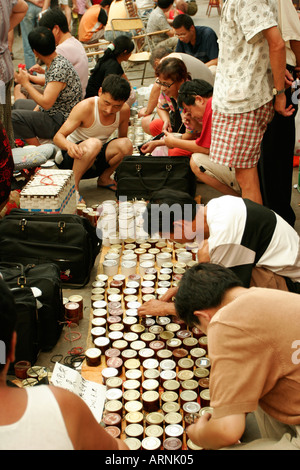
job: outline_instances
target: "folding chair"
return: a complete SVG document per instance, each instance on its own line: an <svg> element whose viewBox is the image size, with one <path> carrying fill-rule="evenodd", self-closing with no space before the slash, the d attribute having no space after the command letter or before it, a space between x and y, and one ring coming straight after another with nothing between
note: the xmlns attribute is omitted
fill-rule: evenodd
<svg viewBox="0 0 300 470"><path fill-rule="evenodd" d="M128 62L135 64L143 64L144 66L141 79L141 84L143 85L147 63L149 62L151 53L150 52L155 46L152 41L152 36L163 33L169 31L169 30L158 31L150 33L146 32L142 19L138 17L132 17L134 18L111 19L112 30L115 38L116 36L116 31L129 32L133 33L132 39L135 44L135 53L131 54L130 59L129 57Z"/></svg>
<svg viewBox="0 0 300 470"><path fill-rule="evenodd" d="M86 54L88 58L89 69L89 73L95 66L97 61L104 53L110 42L105 40L100 40L96 43L90 44L85 44L84 47Z"/></svg>
<svg viewBox="0 0 300 470"><path fill-rule="evenodd" d="M146 14L144 13L149 11L149 8L143 8L145 9L139 8L138 8L133 0L125 0L125 6L127 11L128 17L140 17L142 20L144 24L144 27L147 27L148 17L150 15L144 15Z"/></svg>
<svg viewBox="0 0 300 470"><path fill-rule="evenodd" d="M209 16L210 16L211 10L213 8L217 8L219 16L221 13L220 1L218 0L209 0L209 2L206 14Z"/></svg>

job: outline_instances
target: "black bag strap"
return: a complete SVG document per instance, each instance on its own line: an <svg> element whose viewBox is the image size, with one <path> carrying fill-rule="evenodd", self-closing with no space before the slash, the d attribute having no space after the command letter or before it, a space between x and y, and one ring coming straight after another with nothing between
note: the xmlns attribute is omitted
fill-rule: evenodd
<svg viewBox="0 0 300 470"><path fill-rule="evenodd" d="M159 186L160 187L155 188L151 187L148 187L143 180L142 174L141 173L142 169L142 165L141 163L137 163L136 166L137 173L139 177L139 179L142 185L146 190L151 191L156 191L162 189L165 185L168 179L173 166L172 164L166 164L166 176L165 178Z"/></svg>

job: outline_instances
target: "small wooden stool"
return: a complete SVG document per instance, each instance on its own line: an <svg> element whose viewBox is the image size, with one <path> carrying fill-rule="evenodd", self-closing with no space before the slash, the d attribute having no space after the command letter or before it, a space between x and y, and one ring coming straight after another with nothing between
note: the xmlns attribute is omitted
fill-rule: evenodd
<svg viewBox="0 0 300 470"><path fill-rule="evenodd" d="M206 14L209 16L210 16L211 10L212 8L216 8L218 9L218 13L220 16L221 12L220 1L218 0L209 0L209 2Z"/></svg>

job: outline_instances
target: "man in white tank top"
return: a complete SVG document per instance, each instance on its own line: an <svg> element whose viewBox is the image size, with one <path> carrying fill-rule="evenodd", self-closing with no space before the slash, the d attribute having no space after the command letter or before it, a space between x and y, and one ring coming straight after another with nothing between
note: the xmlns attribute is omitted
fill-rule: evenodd
<svg viewBox="0 0 300 470"><path fill-rule="evenodd" d="M68 169L73 169L76 189L79 194L79 183L82 178L87 179L98 176L98 186L116 190L116 184L110 177L125 155L131 155L133 148L131 141L127 138L128 126L130 115L130 108L126 103L130 94L130 86L127 80L117 75L110 75L105 78L99 91L99 96L86 99L76 105L65 122L54 137L53 141L62 150L63 158L62 162L56 162L59 168ZM108 141L115 130L118 130L118 137Z"/></svg>

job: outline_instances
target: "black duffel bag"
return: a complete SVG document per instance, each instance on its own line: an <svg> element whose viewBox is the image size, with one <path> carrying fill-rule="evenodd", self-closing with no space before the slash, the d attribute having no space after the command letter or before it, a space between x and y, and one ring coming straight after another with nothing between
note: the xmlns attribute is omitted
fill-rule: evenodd
<svg viewBox="0 0 300 470"><path fill-rule="evenodd" d="M0 262L16 262L23 265L34 264L55 263L59 268L62 287L69 288L77 288L82 287L89 281L90 273L101 247L101 240L97 237L96 230L86 218L77 215L67 214L49 214L29 212L21 209L14 209L0 221Z"/></svg>
<svg viewBox="0 0 300 470"><path fill-rule="evenodd" d="M38 314L37 301L30 287L16 287L11 290L15 300L17 316L16 321L15 330L17 334L17 340L15 352L15 361L10 364L9 373L14 374L14 364L20 361L29 361L33 365L35 364L40 350L38 334L38 325L37 318Z"/></svg>
<svg viewBox="0 0 300 470"><path fill-rule="evenodd" d="M189 194L194 198L196 191L196 178L190 167L190 161L189 157L180 157L174 156L170 157L160 156L126 156L117 168L115 174L115 179L117 183L117 198L126 197L129 199L142 199L149 200L154 192L166 188L182 191Z"/></svg>
<svg viewBox="0 0 300 470"><path fill-rule="evenodd" d="M33 341L32 348L37 351L41 350L45 351L50 350L54 347L59 338L65 318L59 269L57 265L50 263L36 265L23 265L19 263L8 263L0 262L0 272L1 276L14 295L18 305L17 308L18 318L22 320L22 325L28 325L28 328L33 330L25 335L24 327L19 325L17 332L19 338L23 335L27 338L31 336L37 338ZM33 325L32 315L28 313L28 323L26 320L26 307L22 316L20 314L20 304L23 304L21 311L26 304L25 298L30 305L31 300L26 291L27 287L31 289L36 288L40 291L36 298L37 312L34 316L34 323ZM22 347L22 341L19 339L19 346ZM22 295L22 288L24 291L24 299ZM28 308L28 312L33 309Z"/></svg>

